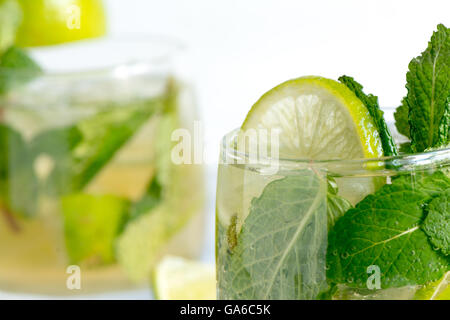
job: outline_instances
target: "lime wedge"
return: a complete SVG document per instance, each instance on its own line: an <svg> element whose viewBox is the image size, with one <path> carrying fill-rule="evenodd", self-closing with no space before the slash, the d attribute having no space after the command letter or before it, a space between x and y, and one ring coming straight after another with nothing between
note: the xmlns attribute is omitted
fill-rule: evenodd
<svg viewBox="0 0 450 320"><path fill-rule="evenodd" d="M117 236L120 232L126 219L129 205L127 200L113 196L97 196L79 193L62 197L61 203L64 220L64 233L67 251L71 263L80 264L87 267L108 264L114 262L114 243Z"/></svg>
<svg viewBox="0 0 450 320"><path fill-rule="evenodd" d="M437 281L427 285L417 291L414 298L416 300L450 300L450 272L447 272L443 277L443 278Z"/></svg>
<svg viewBox="0 0 450 320"><path fill-rule="evenodd" d="M274 88L262 96L249 112L242 128L245 131L249 129L260 129L277 130L279 134L279 154L281 158L294 159L311 159L315 160L371 158L383 156L381 141L375 125L365 105L344 85L336 81L316 76L308 76L287 81Z"/></svg>
<svg viewBox="0 0 450 320"><path fill-rule="evenodd" d="M16 45L24 47L32 47L50 45L91 38L102 36L106 33L106 20L103 5L101 0L71 0L59 1L37 0L20 0L23 16L22 23L17 31L16 40Z"/></svg>
<svg viewBox="0 0 450 320"><path fill-rule="evenodd" d="M248 114L242 128L243 135L250 129L259 130L267 130L270 136L271 130L277 130L279 138L278 147L280 159L299 159L318 160L375 158L383 156L382 142L374 121L364 103L350 90L343 84L333 80L315 76L307 76L284 82L266 93L257 101ZM336 182L339 189L338 195L344 198L354 205L368 195L376 191L385 181L378 178L366 177L352 178L337 178ZM267 150L274 150L270 138L267 142ZM332 174L332 167L328 168Z"/></svg>
<svg viewBox="0 0 450 320"><path fill-rule="evenodd" d="M187 260L178 257L166 256L160 263L154 271L153 283L153 287L156 298L162 300L212 300L216 299L216 279L214 266Z"/></svg>

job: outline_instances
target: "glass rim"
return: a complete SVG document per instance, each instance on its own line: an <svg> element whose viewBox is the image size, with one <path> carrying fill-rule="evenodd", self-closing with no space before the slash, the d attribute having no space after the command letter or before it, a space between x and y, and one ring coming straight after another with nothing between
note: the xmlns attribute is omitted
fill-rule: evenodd
<svg viewBox="0 0 450 320"><path fill-rule="evenodd" d="M43 70L37 74L38 78L58 79L82 77L95 76L108 76L115 73L118 70L131 70L140 73L144 72L154 65L169 61L173 56L187 49L186 44L178 38L174 36L154 33L126 33L112 34L100 37L74 41L60 44L63 45L70 45L86 43L95 43L96 41L109 40L116 42L133 43L153 43L161 46L165 48L165 52L146 58L138 58L124 59L124 62L116 63L100 67L92 67L80 70L60 71ZM35 71L30 71L4 67L0 67L0 75L5 73L25 76L29 74L37 75ZM57 45L45 46L41 47L25 48L27 50L33 50L58 48L58 43Z"/></svg>
<svg viewBox="0 0 450 320"><path fill-rule="evenodd" d="M314 166L337 169L363 170L364 172L387 171L395 170L395 172L402 171L412 171L418 168L422 170L433 169L437 166L443 168L450 167L450 147L413 154L402 154L395 156L385 156L377 158L341 159L334 159L316 160L304 158L295 159L287 158L281 158L277 159L269 157L263 157L257 156L258 163L251 163L251 159L255 159L255 155L238 150L236 144L232 143L236 138L240 128L231 131L224 136L221 141L221 156L225 155L237 163L223 163L226 164L245 164L246 167L254 165L255 169L261 166L269 166L276 162L279 168L288 170L297 169L302 166Z"/></svg>

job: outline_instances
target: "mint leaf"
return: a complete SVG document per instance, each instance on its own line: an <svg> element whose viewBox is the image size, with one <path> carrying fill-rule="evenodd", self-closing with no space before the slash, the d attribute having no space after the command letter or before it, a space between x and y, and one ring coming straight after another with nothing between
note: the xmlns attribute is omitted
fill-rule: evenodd
<svg viewBox="0 0 450 320"><path fill-rule="evenodd" d="M171 158L171 152L175 144L169 138L174 130L179 127L179 118L177 110L178 86L172 79L168 84L167 93L165 100L164 113L158 119L156 134L157 137L155 145L155 174L152 178L146 191L142 198L133 205L131 209L131 215L130 220L133 220L142 215L150 213L159 203L165 199L162 198L172 195L167 195L169 185L173 179L174 172Z"/></svg>
<svg viewBox="0 0 450 320"><path fill-rule="evenodd" d="M438 131L438 135L439 139L438 146L444 146L442 147L449 146L450 144L450 92L449 95L447 99L447 104L444 111L444 114L441 120Z"/></svg>
<svg viewBox="0 0 450 320"><path fill-rule="evenodd" d="M297 176L291 176L269 183L259 198L253 199L250 211L237 238L237 244L232 251L226 243L219 246L224 252L219 253L219 259L225 259L220 263L225 268L219 279L219 290L225 299L313 299L326 288L325 269L325 257L327 234L326 183L314 174L308 171L303 171ZM222 234L228 233L224 229Z"/></svg>
<svg viewBox="0 0 450 320"><path fill-rule="evenodd" d="M397 108L394 114L395 122L395 124L399 133L409 138L410 138L410 129L408 113L409 113L409 108L407 104L407 100L408 99L404 98L401 105Z"/></svg>
<svg viewBox="0 0 450 320"><path fill-rule="evenodd" d="M3 53L0 57L0 95L4 94L10 90L26 83L42 73L41 69L34 60L31 59L24 50L16 47L11 47Z"/></svg>
<svg viewBox="0 0 450 320"><path fill-rule="evenodd" d="M17 0L0 0L0 54L7 48L14 44L16 33L22 19L22 14L20 6Z"/></svg>
<svg viewBox="0 0 450 320"><path fill-rule="evenodd" d="M331 283L344 284L350 287L365 288L368 275L366 271L368 266L377 265L381 271L381 288L399 287L409 285L420 285L439 279L450 267L448 260L431 246L427 236L420 226L425 216L424 209L425 205L441 192L450 187L450 179L440 172L429 176L413 178L409 176L400 177L394 180L392 185L386 185L374 194L367 197L354 208L349 210L336 224L329 234L328 244L327 261L328 270L327 277Z"/></svg>
<svg viewBox="0 0 450 320"><path fill-rule="evenodd" d="M423 229L430 239L430 241L435 247L440 249L445 255L450 255L450 189L447 189L446 191L432 200L428 207L428 214L425 220L423 225Z"/></svg>
<svg viewBox="0 0 450 320"><path fill-rule="evenodd" d="M406 142L401 144L400 143L399 151L404 154L409 154L413 153L411 146L411 143L410 142Z"/></svg>
<svg viewBox="0 0 450 320"><path fill-rule="evenodd" d="M144 214L148 213L158 205L162 199L162 192L163 192L161 184L158 181L157 177L154 177L149 185L145 194L140 200L133 204L130 210L130 221L135 219Z"/></svg>
<svg viewBox="0 0 450 320"><path fill-rule="evenodd" d="M55 160L55 167L48 178L46 187L48 193L58 195L77 192L85 187L115 155L118 151L139 129L151 116L163 108L161 98L143 102L136 102L132 105L111 106L112 110L103 112L81 121L74 126L62 129L57 134L53 132L53 141L51 132L33 142L35 150L50 154Z"/></svg>
<svg viewBox="0 0 450 320"><path fill-rule="evenodd" d="M175 165L170 159L171 148L177 143L169 141L171 132L180 126L180 116L175 105L173 110L167 108L161 118L157 118L157 142L156 151L155 168L156 174L149 186L147 192L138 204L133 207L132 217L121 234L117 241L117 258L120 264L130 278L136 281L141 281L147 279L149 273L155 265L159 256L171 239L180 232L193 217L201 212L203 199L201 190L203 186L201 167L193 165Z"/></svg>
<svg viewBox="0 0 450 320"><path fill-rule="evenodd" d="M35 156L42 154L48 155L52 157L57 161L63 158L81 142L83 138L81 131L75 125L66 127L47 130L37 135L30 143L30 147L31 153Z"/></svg>
<svg viewBox="0 0 450 320"><path fill-rule="evenodd" d="M332 178L328 178L328 183L327 206L327 212L328 230L330 230L335 224L338 219L346 213L349 209L353 207L350 202L343 198L337 195L338 191L337 184Z"/></svg>
<svg viewBox="0 0 450 320"><path fill-rule="evenodd" d="M429 148L444 146L449 143L448 129L450 109L449 99L450 95L450 30L440 23L436 32L434 32L426 50L420 56L415 58L410 62L406 85L408 92L406 99L409 110L409 122L411 129L411 133L412 147L415 152L422 152Z"/></svg>
<svg viewBox="0 0 450 320"><path fill-rule="evenodd" d="M385 156L393 156L398 155L397 147L393 139L389 129L384 119L384 112L380 109L378 101L378 97L371 94L365 94L363 91L363 86L351 77L343 75L338 80L349 88L356 95L359 100L361 100L368 110L375 124L381 140L384 153Z"/></svg>

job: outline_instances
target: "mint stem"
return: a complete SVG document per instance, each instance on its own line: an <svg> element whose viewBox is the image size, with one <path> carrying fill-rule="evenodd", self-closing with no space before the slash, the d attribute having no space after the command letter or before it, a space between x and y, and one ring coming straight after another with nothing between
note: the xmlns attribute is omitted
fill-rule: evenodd
<svg viewBox="0 0 450 320"><path fill-rule="evenodd" d="M18 233L22 230L21 229L17 221L13 215L8 209L4 207L0 207L0 212L3 216L4 217L7 224L14 233Z"/></svg>

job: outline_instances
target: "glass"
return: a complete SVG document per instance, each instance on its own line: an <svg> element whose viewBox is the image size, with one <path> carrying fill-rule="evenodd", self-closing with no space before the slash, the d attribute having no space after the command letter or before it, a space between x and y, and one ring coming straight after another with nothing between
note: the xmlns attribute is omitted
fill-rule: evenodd
<svg viewBox="0 0 450 320"><path fill-rule="evenodd" d="M238 142L241 132L233 131L222 140L218 177L216 213L216 256L219 299L401 299L430 298L430 292L441 292L448 287L449 267L447 258L425 233L425 216L431 212L448 205L448 198L443 195L450 185L450 149L376 159L319 161L258 158L241 151ZM442 280L446 273L447 281Z"/></svg>
<svg viewBox="0 0 450 320"><path fill-rule="evenodd" d="M200 165L175 165L171 160L171 150L175 143L171 138L172 131L178 128L193 129L196 112L191 86L175 77L175 57L182 47L175 40L153 36L137 37L131 36L91 40L31 51L45 72L40 76L11 69L0 69L0 79L15 77L20 84L0 97L0 224L0 291L61 295L82 294L127 289L150 283L150 270L164 253L193 258L200 254L203 241L203 174Z"/></svg>

